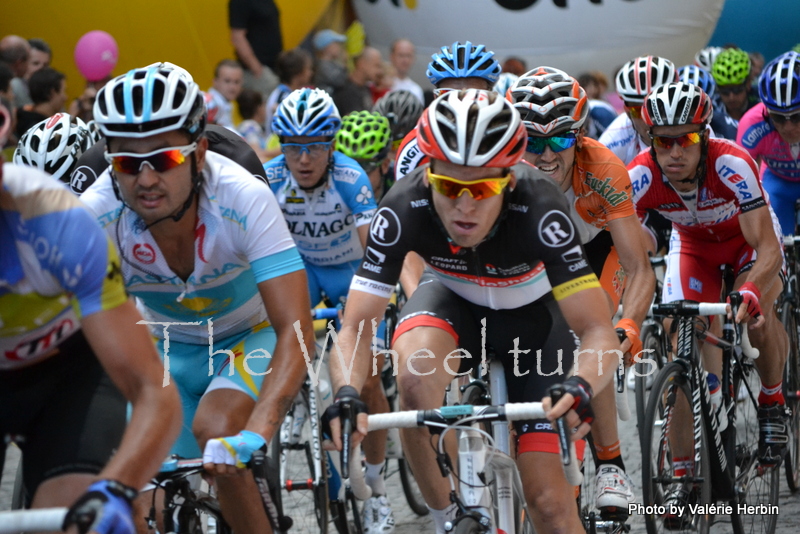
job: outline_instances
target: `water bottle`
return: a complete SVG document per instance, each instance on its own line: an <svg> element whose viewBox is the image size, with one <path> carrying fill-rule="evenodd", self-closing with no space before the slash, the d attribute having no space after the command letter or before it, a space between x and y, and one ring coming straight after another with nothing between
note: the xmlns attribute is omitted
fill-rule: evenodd
<svg viewBox="0 0 800 534"><path fill-rule="evenodd" d="M706 376L710 394L711 406L712 413L717 417L718 428L720 432L724 431L727 427L728 423L727 413L722 409L723 405L721 386L721 384L717 376L712 373L707 373Z"/></svg>

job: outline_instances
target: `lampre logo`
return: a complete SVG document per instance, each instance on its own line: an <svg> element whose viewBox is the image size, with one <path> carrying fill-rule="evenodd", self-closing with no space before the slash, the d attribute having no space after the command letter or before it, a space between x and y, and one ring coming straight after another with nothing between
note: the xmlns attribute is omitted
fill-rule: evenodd
<svg viewBox="0 0 800 534"><path fill-rule="evenodd" d="M144 264L150 264L154 263L156 259L156 255L155 251L151 245L147 244L138 244L138 243L133 246L133 256L140 262Z"/></svg>

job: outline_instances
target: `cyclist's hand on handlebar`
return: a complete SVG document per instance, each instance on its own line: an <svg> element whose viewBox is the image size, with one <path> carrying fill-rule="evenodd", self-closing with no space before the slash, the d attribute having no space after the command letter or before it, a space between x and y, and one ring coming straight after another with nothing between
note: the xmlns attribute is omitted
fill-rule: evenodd
<svg viewBox="0 0 800 534"><path fill-rule="evenodd" d="M620 349L624 356L624 363L626 367L630 366L633 362L633 358L642 352L643 347L638 326L632 319L624 318L619 320L615 328L619 334L622 330L621 345Z"/></svg>
<svg viewBox="0 0 800 534"><path fill-rule="evenodd" d="M573 376L561 383L564 394L554 407L549 396L542 400L548 421L553 421L566 414L566 420L568 427L578 429L571 437L572 441L580 439L587 434L594 418L594 414L590 404L593 393L591 387L587 381L581 377Z"/></svg>
<svg viewBox="0 0 800 534"><path fill-rule="evenodd" d="M138 492L134 489L114 480L101 480L90 485L85 494L71 506L65 518L62 529L66 530L71 527L76 527L79 534L85 534L91 531L100 534L132 534L136 532L132 517L132 504Z"/></svg>
<svg viewBox="0 0 800 534"><path fill-rule="evenodd" d="M351 442L351 446L356 447L366 436L368 431L367 406L361 399L356 389L351 386L343 386L337 392L332 403L325 411L322 416L322 431L325 438L324 448L330 450L342 450L342 422L340 416L343 404L347 403L352 407L355 423Z"/></svg>
<svg viewBox="0 0 800 534"><path fill-rule="evenodd" d="M253 452L260 449L266 451L267 446L265 440L261 435L250 431L244 430L234 436L211 439L207 441L203 455L204 468L214 474L235 474L238 468L244 468L251 459Z"/></svg>
<svg viewBox="0 0 800 534"><path fill-rule="evenodd" d="M737 290L743 299L735 318L736 323L748 322L752 320L756 321L749 326L752 328L759 328L765 321L761 308L760 303L761 294L757 287L751 282L746 282ZM730 295L726 301L730 304Z"/></svg>

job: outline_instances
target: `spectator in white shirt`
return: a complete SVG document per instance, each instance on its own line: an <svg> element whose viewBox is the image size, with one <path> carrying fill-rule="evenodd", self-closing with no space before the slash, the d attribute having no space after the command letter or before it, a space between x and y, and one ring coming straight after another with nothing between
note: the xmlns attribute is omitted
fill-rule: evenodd
<svg viewBox="0 0 800 534"><path fill-rule="evenodd" d="M413 65L415 58L415 48L412 42L407 39L398 39L392 44L390 52L390 61L396 72L396 77L393 85L390 91L407 90L419 98L420 102L424 102L424 98L422 88L408 76L410 70Z"/></svg>

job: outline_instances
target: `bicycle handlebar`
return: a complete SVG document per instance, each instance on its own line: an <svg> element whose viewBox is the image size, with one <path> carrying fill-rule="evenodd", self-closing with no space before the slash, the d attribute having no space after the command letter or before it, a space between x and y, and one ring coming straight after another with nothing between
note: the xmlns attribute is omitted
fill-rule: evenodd
<svg viewBox="0 0 800 534"><path fill-rule="evenodd" d="M368 417L368 430L372 431L393 428L412 428L429 425L436 426L458 426L463 419L469 418L469 422L478 421L514 421L528 419L543 419L545 415L541 402L528 402L526 403L509 403L502 406L480 406L464 405L448 406L431 410L409 411L370 415ZM563 457L567 460L564 464L565 475L571 485L581 485L582 478L579 466L576 460L575 445L569 439L565 423L562 428L558 428L562 443L568 443L569 452ZM557 420L556 427L562 426L557 423L565 421L563 417Z"/></svg>
<svg viewBox="0 0 800 534"><path fill-rule="evenodd" d="M686 301L675 301L675 302L656 304L651 305L651 311L653 315L670 316L698 316L727 315L729 303L702 303ZM737 338L736 344L740 344L743 354L751 359L758 359L760 352L750 342L747 328L741 328L742 325L738 325L734 330ZM738 305L732 298L732 312L735 316Z"/></svg>
<svg viewBox="0 0 800 534"><path fill-rule="evenodd" d="M21 532L48 531L61 531L64 520L69 508L65 507L59 508L47 508L27 510L20 510L4 512L0 512L0 534L9 534Z"/></svg>

